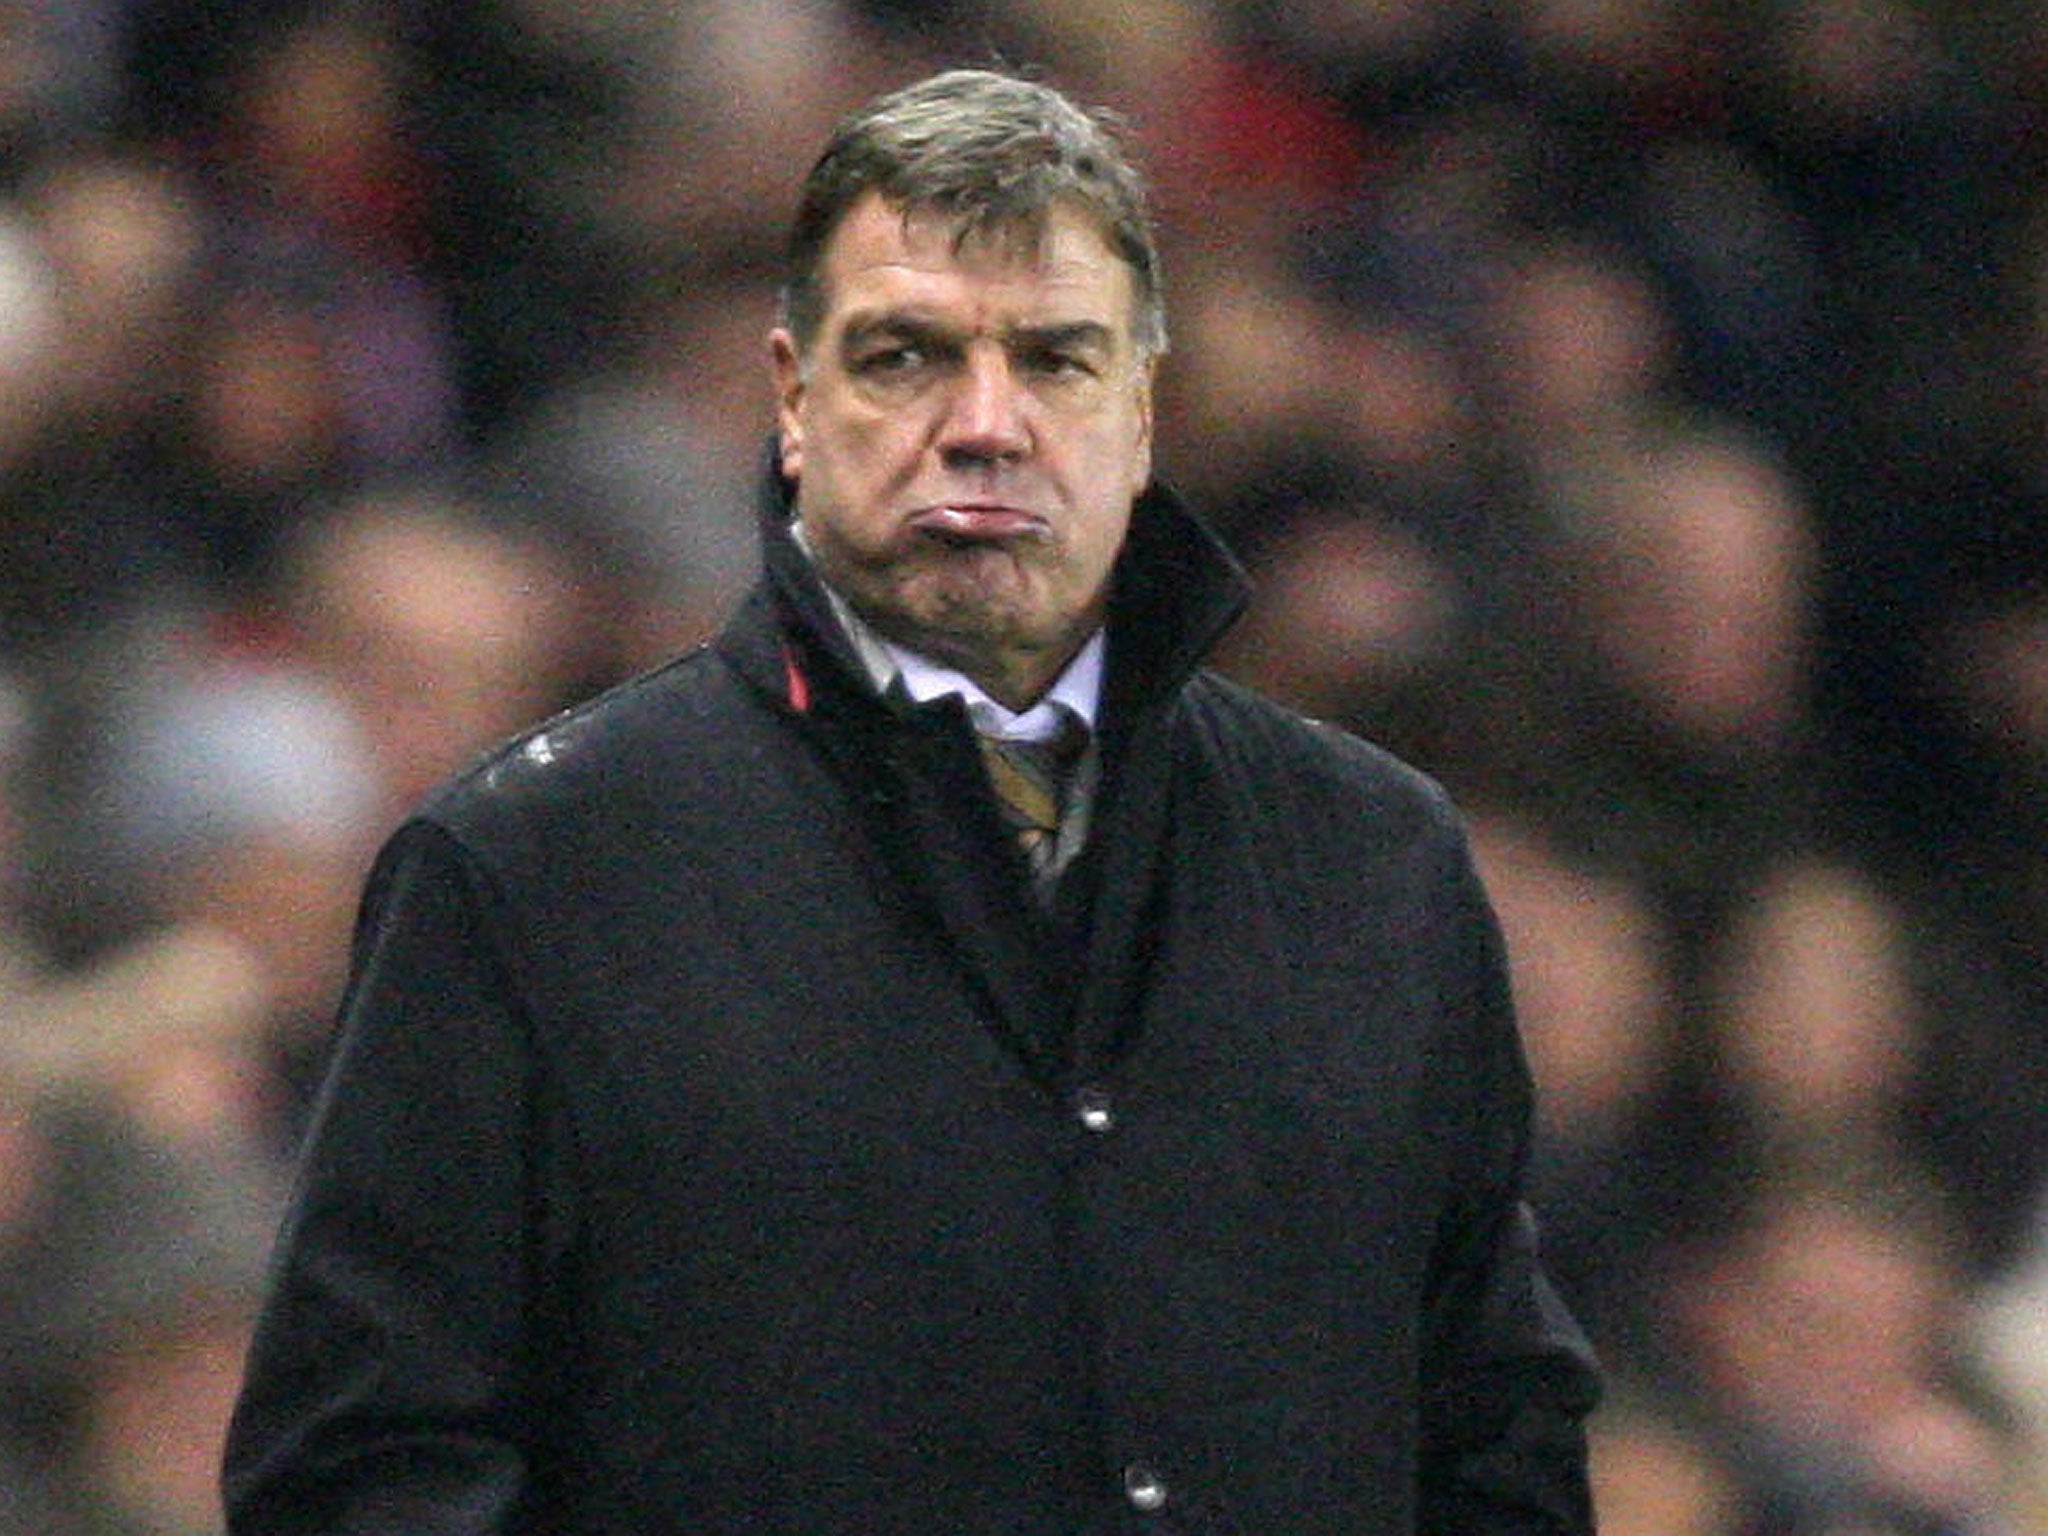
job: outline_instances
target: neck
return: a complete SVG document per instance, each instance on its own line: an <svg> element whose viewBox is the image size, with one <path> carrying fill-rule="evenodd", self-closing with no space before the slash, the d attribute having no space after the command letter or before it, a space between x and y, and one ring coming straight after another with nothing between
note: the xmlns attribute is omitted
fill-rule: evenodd
<svg viewBox="0 0 2048 1536"><path fill-rule="evenodd" d="M990 697L1014 713L1022 713L1043 700L1081 648L1078 643L1056 652L1032 653L1022 657L1013 654L991 657L961 653L950 654L943 648L898 641L972 680Z"/></svg>

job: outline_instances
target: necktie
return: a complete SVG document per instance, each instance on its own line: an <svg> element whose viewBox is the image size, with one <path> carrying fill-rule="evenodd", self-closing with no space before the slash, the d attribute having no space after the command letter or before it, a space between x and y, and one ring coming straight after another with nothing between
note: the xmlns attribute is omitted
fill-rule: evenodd
<svg viewBox="0 0 2048 1536"><path fill-rule="evenodd" d="M1047 742L1008 740L985 736L978 738L990 781L1007 824L1030 863L1039 887L1046 887L1059 868L1059 830L1065 785L1086 739L1086 729L1074 721L1058 736Z"/></svg>

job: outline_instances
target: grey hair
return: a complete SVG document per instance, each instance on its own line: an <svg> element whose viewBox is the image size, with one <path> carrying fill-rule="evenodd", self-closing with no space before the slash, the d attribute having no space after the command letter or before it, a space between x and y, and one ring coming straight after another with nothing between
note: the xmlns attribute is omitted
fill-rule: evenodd
<svg viewBox="0 0 2048 1536"><path fill-rule="evenodd" d="M1093 218L1134 277L1134 337L1141 351L1154 356L1166 349L1167 338L1160 271L1143 180L1118 143L1121 125L1109 112L1085 110L1049 85L989 70L961 69L942 72L878 99L841 122L804 183L787 245L782 318L801 349L814 340L826 307L820 270L827 243L851 207L870 191L906 214L929 209L955 220L955 246L990 237L1036 244L1055 205L1070 206Z"/></svg>

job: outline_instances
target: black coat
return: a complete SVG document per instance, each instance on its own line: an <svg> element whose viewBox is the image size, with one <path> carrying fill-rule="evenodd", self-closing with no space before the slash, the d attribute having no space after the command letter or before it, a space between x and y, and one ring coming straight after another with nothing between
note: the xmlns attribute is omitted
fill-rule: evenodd
<svg viewBox="0 0 2048 1536"><path fill-rule="evenodd" d="M864 685L779 517L770 521L768 577L715 644L545 726L438 795L387 847L368 893L340 1040L230 1443L227 1485L235 1535L508 1532L593 1536L1065 1536L1142 1530L1206 1536L1587 1531L1581 1422L1594 1393L1582 1343L1539 1275L1519 1191L1531 1114L1494 925L1443 795L1388 756L1195 670L1240 601L1234 567L1160 494L1141 502L1116 580L1102 736L1107 765L1091 841L1052 918L1036 908L993 808L958 704L893 707Z"/></svg>

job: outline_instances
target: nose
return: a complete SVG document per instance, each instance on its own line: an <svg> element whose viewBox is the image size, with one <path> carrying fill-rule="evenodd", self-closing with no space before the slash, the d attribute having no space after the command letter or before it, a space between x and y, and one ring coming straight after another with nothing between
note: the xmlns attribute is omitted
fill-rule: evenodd
<svg viewBox="0 0 2048 1536"><path fill-rule="evenodd" d="M976 467L1017 461L1027 453L1031 442L1026 410L1028 398L1015 375L1011 361L1001 348L987 345L971 348L948 401L938 446L949 467Z"/></svg>

